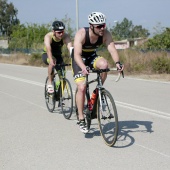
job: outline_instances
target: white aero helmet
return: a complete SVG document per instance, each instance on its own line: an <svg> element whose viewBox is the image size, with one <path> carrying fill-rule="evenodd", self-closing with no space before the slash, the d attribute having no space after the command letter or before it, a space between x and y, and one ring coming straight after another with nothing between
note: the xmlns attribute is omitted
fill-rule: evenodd
<svg viewBox="0 0 170 170"><path fill-rule="evenodd" d="M105 24L106 23L106 19L105 15L100 12L93 12L88 16L88 20L90 24Z"/></svg>

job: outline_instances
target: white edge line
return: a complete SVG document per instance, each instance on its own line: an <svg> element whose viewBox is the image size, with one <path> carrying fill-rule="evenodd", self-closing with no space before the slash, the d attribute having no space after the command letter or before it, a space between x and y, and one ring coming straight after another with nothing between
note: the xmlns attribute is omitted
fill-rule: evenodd
<svg viewBox="0 0 170 170"><path fill-rule="evenodd" d="M155 110L150 109L143 107L138 106L130 104L117 101L115 101L116 105L120 106L121 107L128 108L129 109L138 111L143 112L150 114L159 116L165 118L169 118L170 120L170 113L163 112Z"/></svg>
<svg viewBox="0 0 170 170"><path fill-rule="evenodd" d="M115 101L116 105L122 107L127 108L133 110L139 111L142 112L146 112L144 113L155 115L163 118L170 119L170 114L168 113L163 112L155 110L150 109L143 107L138 106L126 103L117 101ZM42 83L37 82L28 80L15 77L6 75L0 74L0 77L2 77L10 79L19 81L24 82L35 85L39 86L44 87L44 84Z"/></svg>
<svg viewBox="0 0 170 170"><path fill-rule="evenodd" d="M44 84L37 82L28 80L15 77L11 76L5 75L0 74L0 77L2 77L10 79L19 81L24 82L35 85L42 86L44 87Z"/></svg>
<svg viewBox="0 0 170 170"><path fill-rule="evenodd" d="M141 81L151 82L158 83L166 84L170 84L170 82L169 81L157 80L151 80L139 78L134 78L129 76L125 76L124 80L125 79L131 79ZM27 65L20 65L12 64L4 63L0 63L0 64L7 65L11 65L19 67L30 67L38 69L46 69L46 67L31 66ZM118 76L114 75L108 74L109 77L116 77ZM67 70L69 72L73 72L71 70Z"/></svg>

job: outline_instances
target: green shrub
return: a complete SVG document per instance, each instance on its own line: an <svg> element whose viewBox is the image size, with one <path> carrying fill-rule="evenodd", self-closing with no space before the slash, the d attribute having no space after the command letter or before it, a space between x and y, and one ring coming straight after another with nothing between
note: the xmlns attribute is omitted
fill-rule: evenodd
<svg viewBox="0 0 170 170"><path fill-rule="evenodd" d="M45 65L42 60L42 54L40 53L35 53L31 54L29 61L29 64L35 66L45 66Z"/></svg>
<svg viewBox="0 0 170 170"><path fill-rule="evenodd" d="M170 72L170 58L166 57L157 57L159 58L155 58L152 62L152 67L154 72L159 73L165 73L169 74Z"/></svg>

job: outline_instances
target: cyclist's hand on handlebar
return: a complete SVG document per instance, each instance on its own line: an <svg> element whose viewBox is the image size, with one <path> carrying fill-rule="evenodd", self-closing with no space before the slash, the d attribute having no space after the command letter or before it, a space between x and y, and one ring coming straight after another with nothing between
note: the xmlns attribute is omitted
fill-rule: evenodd
<svg viewBox="0 0 170 170"><path fill-rule="evenodd" d="M122 70L123 72L124 66L124 65L119 62L116 62L116 64L117 70L121 72Z"/></svg>
<svg viewBox="0 0 170 170"><path fill-rule="evenodd" d="M124 72L123 74L124 66L124 65L119 62L116 62L116 66L118 71L122 73L122 77L124 78Z"/></svg>
<svg viewBox="0 0 170 170"><path fill-rule="evenodd" d="M86 67L84 67L81 72L84 76L85 75L89 74L89 70L88 72L89 68L88 66Z"/></svg>
<svg viewBox="0 0 170 170"><path fill-rule="evenodd" d="M53 66L57 65L56 64L56 60L55 59L51 59L49 64Z"/></svg>

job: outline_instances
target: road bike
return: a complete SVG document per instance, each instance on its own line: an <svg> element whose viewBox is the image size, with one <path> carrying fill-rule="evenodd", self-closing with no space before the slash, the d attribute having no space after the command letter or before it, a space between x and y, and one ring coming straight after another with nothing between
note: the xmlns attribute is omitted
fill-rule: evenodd
<svg viewBox="0 0 170 170"><path fill-rule="evenodd" d="M90 131L91 122L93 118L94 119L97 118L101 136L103 137L105 143L110 147L114 145L117 139L118 131L118 116L116 106L113 98L110 92L103 87L101 77L101 73L106 72L108 72L116 69L111 69L107 68L109 69L101 69L97 70L93 69L88 71L92 73L97 73L97 78L90 81L88 79L88 75L86 75L85 83L86 85L85 99L85 103L83 113L85 114L86 124L87 122L87 127ZM96 82L97 82L96 88L97 94L95 102L93 106L92 107L91 101L89 87L90 84ZM75 106L76 114L78 122L79 122L78 109L77 110L76 99L75 101ZM123 78L124 76L123 72L119 72L119 74L115 81L118 82L122 73ZM77 88L75 94L75 100L76 98Z"/></svg>
<svg viewBox="0 0 170 170"><path fill-rule="evenodd" d="M60 68L56 70L57 69L53 68L52 73L54 73L52 84L54 88L54 93L49 93L47 88L48 84L48 80L49 78L47 76L45 83L45 99L46 105L49 111L49 112L53 112L57 103L58 103L58 107L61 107L61 111L65 118L68 119L71 117L73 110L73 94L71 85L69 81L66 77L66 75L65 66L69 66L72 64L56 64L55 68L56 67Z"/></svg>

